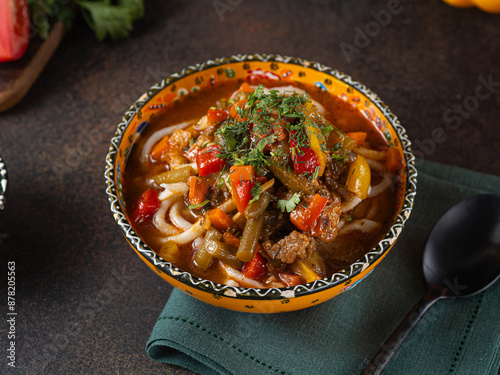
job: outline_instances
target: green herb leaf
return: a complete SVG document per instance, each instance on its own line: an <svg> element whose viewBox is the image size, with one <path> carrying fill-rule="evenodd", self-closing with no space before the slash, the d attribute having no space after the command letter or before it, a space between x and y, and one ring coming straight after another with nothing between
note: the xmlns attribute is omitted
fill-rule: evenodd
<svg viewBox="0 0 500 375"><path fill-rule="evenodd" d="M198 209L203 207L210 202L208 199L206 200L200 204L194 205L189 205L188 208L191 209Z"/></svg>
<svg viewBox="0 0 500 375"><path fill-rule="evenodd" d="M83 16L88 25L93 29L98 40L102 42L108 35L114 40L122 39L128 37L133 28L132 23L144 15L144 7L143 0L118 0L117 4L113 5L110 0L103 0L99 1L77 1L76 4L81 7Z"/></svg>
<svg viewBox="0 0 500 375"><path fill-rule="evenodd" d="M286 212L285 211L289 213L294 210L296 206L300 203L300 193L296 192L290 199L286 200L278 200L277 204L278 210L279 208L282 212Z"/></svg>

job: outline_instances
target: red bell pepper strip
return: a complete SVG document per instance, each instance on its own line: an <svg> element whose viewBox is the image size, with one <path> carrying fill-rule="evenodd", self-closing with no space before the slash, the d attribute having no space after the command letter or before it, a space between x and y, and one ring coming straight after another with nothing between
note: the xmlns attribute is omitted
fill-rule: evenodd
<svg viewBox="0 0 500 375"><path fill-rule="evenodd" d="M30 15L28 5L26 0L0 0L0 62L3 62L16 60L23 56L27 48L30 34Z"/></svg>
<svg viewBox="0 0 500 375"><path fill-rule="evenodd" d="M230 168L229 180L231 185L233 198L235 202L237 208L240 213L244 215L244 213L249 201L252 199L251 189L255 186L256 180L254 173L254 166L234 166Z"/></svg>
<svg viewBox="0 0 500 375"><path fill-rule="evenodd" d="M328 199L323 197L316 193L306 208L301 202L290 214L290 219L293 224L298 228L303 231L307 231L315 222L321 214L327 203Z"/></svg>
<svg viewBox="0 0 500 375"><path fill-rule="evenodd" d="M229 115L227 111L223 110L209 109L207 115L207 120L209 124L218 123L220 123L227 119Z"/></svg>
<svg viewBox="0 0 500 375"><path fill-rule="evenodd" d="M198 169L198 175L202 176L209 175L221 171L226 164L224 159L218 156L218 155L222 153L218 145L211 145L206 147L199 150L196 157L196 161Z"/></svg>
<svg viewBox="0 0 500 375"><path fill-rule="evenodd" d="M132 223L138 224L143 222L152 218L156 212L160 207L160 203L157 191L153 189L147 190L142 194L138 200L136 207L132 216Z"/></svg>
<svg viewBox="0 0 500 375"><path fill-rule="evenodd" d="M266 275L268 271L266 266L266 262L260 253L256 252L252 260L246 263L245 264L242 269L242 272L244 276L255 280L262 279L262 277Z"/></svg>
<svg viewBox="0 0 500 375"><path fill-rule="evenodd" d="M295 138L297 131L293 130L289 132L290 138L290 149L292 154L292 158L295 174L301 175L305 173L315 174L316 168L320 167L320 164L318 156L311 148L308 143L305 147L299 147Z"/></svg>

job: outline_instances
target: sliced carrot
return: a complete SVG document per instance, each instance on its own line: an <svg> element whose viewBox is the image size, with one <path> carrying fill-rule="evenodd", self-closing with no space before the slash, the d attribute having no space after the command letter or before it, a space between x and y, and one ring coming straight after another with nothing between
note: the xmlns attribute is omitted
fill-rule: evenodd
<svg viewBox="0 0 500 375"><path fill-rule="evenodd" d="M355 141L357 147L361 146L365 141L367 136L367 133L365 132L348 132L347 135L349 137Z"/></svg>
<svg viewBox="0 0 500 375"><path fill-rule="evenodd" d="M169 137L165 136L158 142L154 145L150 154L152 159L157 161L161 159L162 155L170 150L170 146Z"/></svg>
<svg viewBox="0 0 500 375"><path fill-rule="evenodd" d="M189 192L188 197L190 205L198 205L203 203L206 199L207 194L209 189L209 186L203 179L193 176L189 178Z"/></svg>
<svg viewBox="0 0 500 375"><path fill-rule="evenodd" d="M243 105L246 101L247 100L241 100L233 104L230 109L229 114L232 118L236 118L238 121L242 121L243 120L239 115L237 112L237 107L239 107Z"/></svg>
<svg viewBox="0 0 500 375"><path fill-rule="evenodd" d="M224 232L223 236L222 237L222 241L228 245L229 245L233 247L238 248L241 242L241 240L230 232Z"/></svg>
<svg viewBox="0 0 500 375"><path fill-rule="evenodd" d="M238 183L241 181L254 181L254 166L232 166L230 169L229 179L230 183Z"/></svg>
<svg viewBox="0 0 500 375"><path fill-rule="evenodd" d="M208 217L212 224L215 228L221 231L226 231L231 228L234 224L233 220L224 212L219 208L215 208L215 209L208 211Z"/></svg>
<svg viewBox="0 0 500 375"><path fill-rule="evenodd" d="M254 90L253 90L247 82L244 82L240 87L240 91L242 91L248 93L253 93Z"/></svg>
<svg viewBox="0 0 500 375"><path fill-rule="evenodd" d="M390 147L387 151L386 156L386 167L389 172L396 173L401 168L402 164L402 159L400 154L398 150L394 147Z"/></svg>

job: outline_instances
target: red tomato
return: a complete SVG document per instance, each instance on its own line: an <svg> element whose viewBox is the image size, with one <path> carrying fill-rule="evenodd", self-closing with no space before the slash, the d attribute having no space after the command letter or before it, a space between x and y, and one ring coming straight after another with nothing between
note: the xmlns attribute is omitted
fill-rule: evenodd
<svg viewBox="0 0 500 375"><path fill-rule="evenodd" d="M207 120L209 124L218 123L220 123L227 119L228 115L229 115L227 111L223 110L209 109L207 115Z"/></svg>
<svg viewBox="0 0 500 375"><path fill-rule="evenodd" d="M243 214L248 204L252 197L251 191L255 184L255 174L253 166L234 166L230 168L229 180L231 185L233 198L235 202L237 208L240 213Z"/></svg>
<svg viewBox="0 0 500 375"><path fill-rule="evenodd" d="M147 190L142 194L138 200L136 208L133 213L132 218L133 223L137 224L152 218L156 212L160 207L160 203L157 191L153 189L151 190Z"/></svg>
<svg viewBox="0 0 500 375"><path fill-rule="evenodd" d="M305 173L315 174L316 168L320 166L320 164L318 156L309 146L305 147L297 147L297 143L293 136L297 131L290 131L290 150L295 154L292 154L292 158L295 174L301 175Z"/></svg>
<svg viewBox="0 0 500 375"><path fill-rule="evenodd" d="M20 58L26 51L28 43L30 31L30 18L29 9L26 0L0 0L0 62L12 61Z"/></svg>
<svg viewBox="0 0 500 375"><path fill-rule="evenodd" d="M251 191L255 184L255 182L248 180L242 180L231 184L233 197L237 208L240 213L244 215L245 210L248 204L252 197Z"/></svg>
<svg viewBox="0 0 500 375"><path fill-rule="evenodd" d="M206 147L199 150L197 155L196 160L198 171L199 176L203 176L208 175L221 171L226 164L224 160L217 156L221 153L219 146L215 145L211 145Z"/></svg>
<svg viewBox="0 0 500 375"><path fill-rule="evenodd" d="M263 277L267 272L266 262L264 258L257 252L252 259L252 260L246 263L245 264L242 269L244 276L255 280Z"/></svg>

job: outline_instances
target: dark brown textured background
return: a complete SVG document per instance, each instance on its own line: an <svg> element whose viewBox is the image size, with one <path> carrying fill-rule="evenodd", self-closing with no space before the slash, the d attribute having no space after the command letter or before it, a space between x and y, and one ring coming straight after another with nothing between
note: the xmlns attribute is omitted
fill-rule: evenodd
<svg viewBox="0 0 500 375"><path fill-rule="evenodd" d="M427 159L499 175L500 122L500 15L491 15L475 9L464 10L452 8L438 0L288 1L160 1L146 0L146 17L139 21L130 39L119 43L98 43L80 19L66 36L57 52L25 99L13 109L0 115L0 153L6 162L10 178L7 208L0 216L0 291L5 297L7 261L16 261L16 307L18 313L16 327L16 372L9 372L1 361L1 373L31 374L189 374L187 370L155 363L147 357L144 347L157 317L168 298L171 288L143 264L128 246L112 217L106 197L103 173L109 141L121 116L131 103L154 83L188 65L236 53L277 53L313 60L347 73L376 92L399 118L414 144L415 153ZM376 28L374 12L388 11L392 4L398 4L385 25ZM2 296L0 332L6 332L6 299ZM340 47L347 43L358 51L347 58ZM354 40L362 29L373 35L367 40ZM481 77L494 81L490 89L480 87ZM216 4L227 4L229 10L222 14L217 12ZM1 333L2 358L8 339ZM445 114L458 110L453 119Z"/></svg>

